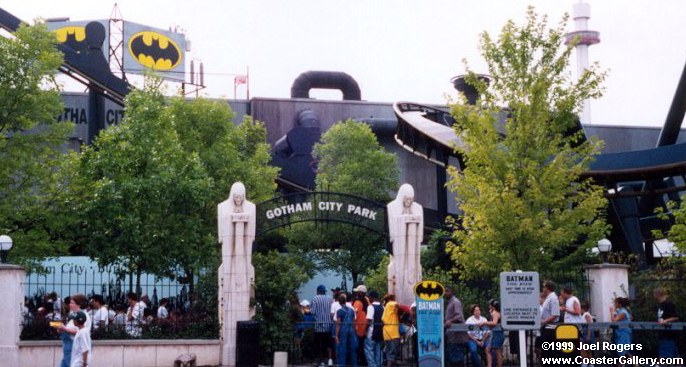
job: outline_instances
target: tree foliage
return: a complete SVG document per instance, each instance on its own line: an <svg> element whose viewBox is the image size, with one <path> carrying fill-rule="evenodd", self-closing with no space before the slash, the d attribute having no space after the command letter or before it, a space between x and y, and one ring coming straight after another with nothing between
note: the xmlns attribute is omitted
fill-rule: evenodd
<svg viewBox="0 0 686 367"><path fill-rule="evenodd" d="M216 205L228 195L231 183L241 180L250 190L248 199L261 199L272 195L276 169L267 166L269 157L263 125L247 120L237 128L230 122L234 115L226 103L201 100L185 101L181 98L165 99L154 81L143 90L131 92L126 101L126 117L121 124L101 132L93 146L86 148L79 162L79 179L76 194L83 199L80 206L82 237L86 253L104 264L118 263L135 274L143 271L161 276L194 276L200 268L217 266L220 258L216 235Z"/></svg>
<svg viewBox="0 0 686 367"><path fill-rule="evenodd" d="M0 233L13 237L14 247L11 253L12 261L24 263L48 253L57 255L66 251L66 245L55 232L55 228L61 225L62 218L55 214L55 207L63 190L61 175L64 161L61 151L73 129L73 124L65 122L57 123L57 117L62 108L59 92L54 76L62 62L62 56L55 48L56 38L44 25L27 26L23 24L12 37L0 37L0 109Z"/></svg>
<svg viewBox="0 0 686 367"><path fill-rule="evenodd" d="M273 352L288 350L291 345L293 326L288 316L290 308L289 299L309 277L308 273L301 267L302 263L295 254L280 254L274 250L264 253L255 253L253 260L256 275L255 284L256 320L262 321L260 330L261 364L270 364Z"/></svg>
<svg viewBox="0 0 686 367"><path fill-rule="evenodd" d="M461 152L465 158L465 170L450 169L449 188L457 193L459 205L463 212L461 228L453 232L459 246L451 246L452 257L463 270L462 277L474 277L518 269L534 271L564 268L577 263L586 256L586 250L608 230L603 216L606 204L601 187L579 176L588 168L602 144L594 139L586 140L580 130L575 132L576 115L585 99L600 97L602 90L600 86L605 76L595 64L574 81L567 70L573 44L563 46L567 15L556 28L549 28L546 16L540 17L530 7L526 23L519 27L509 20L496 41L487 33L482 34L480 48L492 79L489 86L472 72L466 80L482 93L476 105L452 104L452 113L456 121L456 131L465 145Z"/></svg>
<svg viewBox="0 0 686 367"><path fill-rule="evenodd" d="M659 218L667 222L671 220L672 224L664 234L659 230L653 230L652 233L655 238L661 238L666 236L673 244L677 253L686 253L686 208L678 202L670 201L667 206L668 211L661 207L657 207L655 211Z"/></svg>
<svg viewBox="0 0 686 367"><path fill-rule="evenodd" d="M390 193L397 189L399 173L396 157L382 148L368 125L350 120L334 124L322 137L321 142L314 146L313 155L318 161L318 171L316 179L317 190L345 193L362 196L375 201L386 202L390 200ZM290 243L305 251L313 249L324 249L315 253L316 262L323 268L351 274L354 283L359 276L378 264L383 254L384 240L378 235L353 226L342 224L316 224L307 223L297 226L288 234Z"/></svg>

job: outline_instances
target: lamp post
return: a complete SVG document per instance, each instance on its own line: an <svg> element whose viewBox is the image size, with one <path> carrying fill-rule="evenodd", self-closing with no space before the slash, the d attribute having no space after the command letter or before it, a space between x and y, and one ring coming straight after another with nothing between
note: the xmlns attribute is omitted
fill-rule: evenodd
<svg viewBox="0 0 686 367"><path fill-rule="evenodd" d="M9 236L5 235L0 235L0 263L7 263L7 256L9 251L12 247L13 243L11 238Z"/></svg>
<svg viewBox="0 0 686 367"><path fill-rule="evenodd" d="M599 251L602 257L603 264L608 262L608 255L610 251L612 246L611 242L608 239L604 238L597 242L598 251Z"/></svg>

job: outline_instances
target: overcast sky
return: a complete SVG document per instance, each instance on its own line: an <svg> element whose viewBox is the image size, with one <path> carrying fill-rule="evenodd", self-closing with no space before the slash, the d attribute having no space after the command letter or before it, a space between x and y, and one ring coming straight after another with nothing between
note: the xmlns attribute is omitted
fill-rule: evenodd
<svg viewBox="0 0 686 367"><path fill-rule="evenodd" d="M509 18L520 24L525 20L527 5L533 5L539 14L547 14L554 25L565 12L571 14L574 0L487 0L471 1L449 0L350 0L346 1L284 0L118 0L118 5L124 20L166 29L172 25L185 28L193 48L188 57L203 60L205 70L206 96L232 98L234 74L243 74L249 65L251 97L289 98L292 81L301 73L310 70L344 71L354 77L361 87L363 99L378 102L411 101L425 103L444 103L446 94L455 95L449 78L465 72L461 59L466 58L474 71L487 72L477 47L480 33L486 31L496 36ZM592 102L592 124L661 126L667 114L677 82L686 61L686 0L643 2L624 0L587 0L591 7L590 29L600 32L601 43L590 48L588 57L609 71L604 98ZM84 0L9 0L2 3L0 7L26 21L39 17L48 18L68 16L73 20L109 19L115 2ZM317 98L340 98L340 92L320 92L312 94ZM245 97L245 86L238 89L238 97ZM574 57L572 67L577 70Z"/></svg>

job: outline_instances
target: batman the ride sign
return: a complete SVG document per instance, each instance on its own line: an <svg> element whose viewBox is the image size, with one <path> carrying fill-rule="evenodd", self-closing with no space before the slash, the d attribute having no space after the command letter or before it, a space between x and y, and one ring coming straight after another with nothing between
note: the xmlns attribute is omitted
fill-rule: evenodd
<svg viewBox="0 0 686 367"><path fill-rule="evenodd" d="M414 288L416 308L418 355L418 365L422 367L442 367L444 356L444 312L443 297L445 289L443 285L436 281L424 280L415 284Z"/></svg>
<svg viewBox="0 0 686 367"><path fill-rule="evenodd" d="M125 71L133 73L143 73L145 69L150 69L164 78L184 81L185 74L185 59L186 40L184 34L159 29L131 22L124 22L124 39L126 51L124 53L123 62Z"/></svg>
<svg viewBox="0 0 686 367"><path fill-rule="evenodd" d="M276 198L257 204L257 233L262 234L278 228L301 222L313 221L318 222L334 222L345 223L365 228L382 236L386 236L386 206L381 203L361 197L349 194L326 192L312 192L291 194Z"/></svg>

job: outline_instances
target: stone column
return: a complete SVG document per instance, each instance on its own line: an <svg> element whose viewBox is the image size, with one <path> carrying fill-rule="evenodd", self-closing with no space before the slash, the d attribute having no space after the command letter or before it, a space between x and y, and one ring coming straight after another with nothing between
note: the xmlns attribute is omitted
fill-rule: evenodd
<svg viewBox="0 0 686 367"><path fill-rule="evenodd" d="M0 264L0 284L2 284L3 291L0 300L0 310L4 310L1 318L0 316L0 358L1 364L10 367L19 367L19 351L18 344L22 326L23 317L24 297L23 284L26 275L24 267L8 264Z"/></svg>
<svg viewBox="0 0 686 367"><path fill-rule="evenodd" d="M611 322L609 309L613 304L613 300L617 297L629 297L629 288L628 273L629 265L604 263L585 266L587 277L590 287L590 313L595 316L596 322Z"/></svg>

